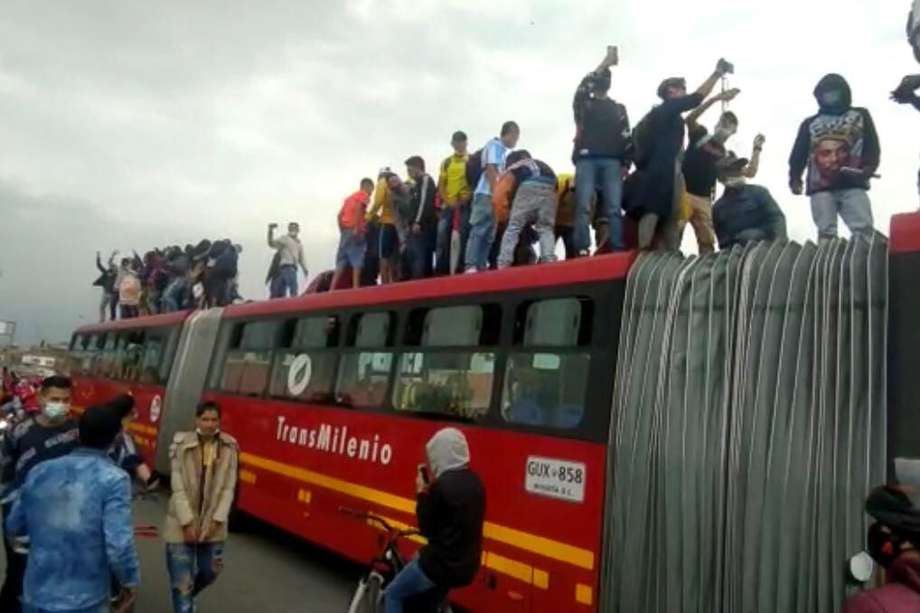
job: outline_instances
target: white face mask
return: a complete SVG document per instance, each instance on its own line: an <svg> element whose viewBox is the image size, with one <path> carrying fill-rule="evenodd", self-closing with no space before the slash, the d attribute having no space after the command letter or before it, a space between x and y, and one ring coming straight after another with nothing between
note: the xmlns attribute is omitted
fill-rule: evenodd
<svg viewBox="0 0 920 613"><path fill-rule="evenodd" d="M57 421L66 417L69 413L70 407L69 403L59 402L46 402L42 408L42 412L45 417L52 421Z"/></svg>
<svg viewBox="0 0 920 613"><path fill-rule="evenodd" d="M220 433L220 429L219 428L215 430L213 434L209 435L204 433L201 429L196 427L196 432L198 435L203 437L216 436Z"/></svg>
<svg viewBox="0 0 920 613"><path fill-rule="evenodd" d="M727 187L739 187L745 185L746 181L745 177L732 177L726 178L721 182Z"/></svg>

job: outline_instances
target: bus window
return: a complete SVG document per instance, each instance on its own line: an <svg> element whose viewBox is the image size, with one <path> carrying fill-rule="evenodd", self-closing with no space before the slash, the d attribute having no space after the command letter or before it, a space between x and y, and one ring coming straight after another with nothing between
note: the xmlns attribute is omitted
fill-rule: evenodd
<svg viewBox="0 0 920 613"><path fill-rule="evenodd" d="M100 352L97 357L94 364L94 374L99 377L108 378L112 376L114 370L116 354L116 344L118 337L114 331L100 335Z"/></svg>
<svg viewBox="0 0 920 613"><path fill-rule="evenodd" d="M496 304L437 308L410 314L407 330L406 344L420 344L419 350L402 354L399 364L399 372L393 394L393 406L400 411L436 413L472 420L478 419L488 413L490 406L496 354L491 347L497 344L501 318L500 308ZM419 339L412 338L412 334L421 334Z"/></svg>
<svg viewBox="0 0 920 613"><path fill-rule="evenodd" d="M388 388L393 359L393 351L386 349L392 346L392 332L394 316L390 313L369 313L352 317L351 328L347 344L349 348L343 358L336 389L336 399L338 403L357 408L379 408L384 404Z"/></svg>
<svg viewBox="0 0 920 613"><path fill-rule="evenodd" d="M337 357L335 349L338 345L340 324L338 316L313 316L297 320L282 340L282 347L275 355L270 393L272 397L300 400L310 402L332 402Z"/></svg>
<svg viewBox="0 0 920 613"><path fill-rule="evenodd" d="M140 368L140 383L154 385L161 385L166 384L171 366L172 353L175 349L173 341L175 334L176 328L157 328L148 330L144 342Z"/></svg>
<svg viewBox="0 0 920 613"><path fill-rule="evenodd" d="M124 332L119 335L116 356L116 371L118 379L128 381L136 381L139 379L144 350L144 343L145 333L141 330L135 330L133 331Z"/></svg>
<svg viewBox="0 0 920 613"><path fill-rule="evenodd" d="M540 301L523 305L517 312L515 347L509 357L504 384L501 413L505 421L518 424L567 429L578 428L584 417L590 359L588 348L592 307L590 301L576 298L566 298Z"/></svg>
<svg viewBox="0 0 920 613"><path fill-rule="evenodd" d="M279 342L279 336L284 322L279 320L259 321L236 324L232 335L230 349L227 353L222 375L220 389L227 392L249 395L262 395L268 382L273 351Z"/></svg>

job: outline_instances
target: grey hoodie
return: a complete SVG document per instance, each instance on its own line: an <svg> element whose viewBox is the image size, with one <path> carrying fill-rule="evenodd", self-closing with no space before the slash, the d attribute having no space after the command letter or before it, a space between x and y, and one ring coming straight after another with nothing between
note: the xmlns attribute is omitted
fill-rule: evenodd
<svg viewBox="0 0 920 613"><path fill-rule="evenodd" d="M467 467L470 461L470 454L467 441L462 432L455 428L444 428L435 434L426 445L426 453L435 478L439 477L444 473L448 471Z"/></svg>

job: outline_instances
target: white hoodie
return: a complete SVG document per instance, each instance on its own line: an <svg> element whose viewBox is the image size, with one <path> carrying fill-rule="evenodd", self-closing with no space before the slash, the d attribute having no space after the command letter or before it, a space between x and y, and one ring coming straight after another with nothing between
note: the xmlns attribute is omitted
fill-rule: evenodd
<svg viewBox="0 0 920 613"><path fill-rule="evenodd" d="M426 452L429 464L434 473L435 478L439 477L445 472L467 467L470 461L470 455L467 441L463 433L455 428L448 427L437 432L426 445Z"/></svg>

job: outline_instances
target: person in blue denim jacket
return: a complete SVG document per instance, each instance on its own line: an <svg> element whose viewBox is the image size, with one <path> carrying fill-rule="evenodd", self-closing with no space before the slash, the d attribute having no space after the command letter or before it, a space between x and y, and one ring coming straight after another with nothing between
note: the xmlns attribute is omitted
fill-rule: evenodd
<svg viewBox="0 0 920 613"><path fill-rule="evenodd" d="M129 477L107 457L106 452L121 428L120 420L109 410L102 407L90 407L79 421L80 446L69 455L44 462L30 471L6 523L7 532L14 537L28 537L30 545L22 599L25 613L93 613L110 611L110 579L113 574L123 587L116 610L125 610L134 602L139 581L139 563L135 547Z"/></svg>

